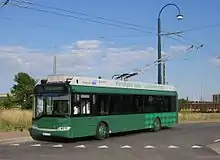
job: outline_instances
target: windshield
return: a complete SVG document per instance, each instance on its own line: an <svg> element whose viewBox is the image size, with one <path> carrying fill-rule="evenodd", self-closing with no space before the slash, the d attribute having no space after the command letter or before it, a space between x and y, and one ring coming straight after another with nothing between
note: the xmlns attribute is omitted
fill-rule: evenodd
<svg viewBox="0 0 220 160"><path fill-rule="evenodd" d="M68 94L63 95L51 94L49 95L43 94L41 95L37 95L36 98L36 117L38 117L44 115L66 115L70 113L70 95Z"/></svg>

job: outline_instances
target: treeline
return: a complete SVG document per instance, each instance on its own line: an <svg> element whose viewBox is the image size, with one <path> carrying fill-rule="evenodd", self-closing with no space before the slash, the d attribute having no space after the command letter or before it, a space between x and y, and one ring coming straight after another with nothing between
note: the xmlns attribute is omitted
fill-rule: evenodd
<svg viewBox="0 0 220 160"><path fill-rule="evenodd" d="M0 99L0 107L2 108L6 108L19 107L23 109L30 109L32 108L33 100L31 93L33 93L33 91L34 87L37 82L37 80L33 78L28 74L23 72L18 72L14 77L14 83L12 87L6 97Z"/></svg>

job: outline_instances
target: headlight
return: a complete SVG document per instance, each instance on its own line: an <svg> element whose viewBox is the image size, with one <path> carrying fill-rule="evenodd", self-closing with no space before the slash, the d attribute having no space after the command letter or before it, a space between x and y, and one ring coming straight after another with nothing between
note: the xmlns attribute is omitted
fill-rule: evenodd
<svg viewBox="0 0 220 160"><path fill-rule="evenodd" d="M33 124L32 127L32 128L36 128L34 129L38 128L37 125Z"/></svg>
<svg viewBox="0 0 220 160"><path fill-rule="evenodd" d="M57 130L60 131L68 131L72 128L68 126L69 127L58 127Z"/></svg>

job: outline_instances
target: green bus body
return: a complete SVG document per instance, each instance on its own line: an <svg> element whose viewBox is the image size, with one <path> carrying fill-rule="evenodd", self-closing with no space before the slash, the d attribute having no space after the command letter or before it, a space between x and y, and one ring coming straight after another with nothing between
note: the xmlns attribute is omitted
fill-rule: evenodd
<svg viewBox="0 0 220 160"><path fill-rule="evenodd" d="M147 129L152 129L156 126L154 125L155 119L158 119L160 122L160 127L171 127L178 123L178 93L174 90L154 90L144 89L112 87L105 87L86 85L78 85L66 83L68 84L64 84L70 89L68 93L70 101L70 106L68 114L62 116L58 115L44 115L36 117L36 103L34 106L34 115L33 119L32 126L29 131L31 136L35 139L40 139L40 137L51 137L72 138L70 139L89 136L96 136L98 127L100 123L104 124L108 129L109 134L114 133L138 130ZM85 94L90 96L87 100L92 102L90 104L91 112L88 114L80 114L74 115L72 107L76 100L76 95L81 96ZM162 109L160 112L147 110L148 108L148 100L149 96L156 96L169 98L169 105L173 105L168 107L173 109L164 111L167 109L162 107ZM127 103L132 97L132 105L137 98L137 103L139 108L135 109L139 111L134 111L135 107L129 105L131 110L126 109L126 105L122 105L119 107L125 107L120 110L116 112L117 108L112 106L114 104L118 102L114 98L124 97L120 99L120 104ZM97 110L99 110L97 106L101 106L101 102L99 103L102 99L102 98L106 100L103 103L106 105L102 105L107 111L103 114ZM46 113L45 108L42 112ZM109 107L107 109L107 102ZM56 83L52 84L56 86ZM39 93L35 93L36 96ZM109 98L109 101L105 98ZM125 113L123 109L127 111ZM78 101L81 102L81 99ZM48 84L44 84L45 86Z"/></svg>

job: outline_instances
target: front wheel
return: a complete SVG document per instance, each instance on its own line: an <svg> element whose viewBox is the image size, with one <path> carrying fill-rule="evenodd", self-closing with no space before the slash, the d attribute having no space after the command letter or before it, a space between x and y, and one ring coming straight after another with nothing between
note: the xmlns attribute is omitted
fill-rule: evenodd
<svg viewBox="0 0 220 160"><path fill-rule="evenodd" d="M154 120L153 129L154 132L158 132L161 128L161 123L159 118L157 118Z"/></svg>
<svg viewBox="0 0 220 160"><path fill-rule="evenodd" d="M96 139L101 140L102 140L108 137L109 133L109 131L108 127L105 123L101 123L97 126L96 133Z"/></svg>

